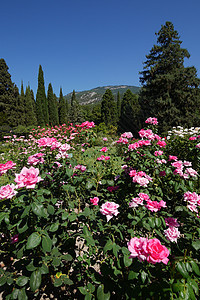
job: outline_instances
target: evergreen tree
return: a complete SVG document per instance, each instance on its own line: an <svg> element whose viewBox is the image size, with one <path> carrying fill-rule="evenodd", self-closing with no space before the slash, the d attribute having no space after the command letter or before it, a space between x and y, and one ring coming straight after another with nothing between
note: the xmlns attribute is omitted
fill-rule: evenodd
<svg viewBox="0 0 200 300"><path fill-rule="evenodd" d="M43 71L41 65L39 66L38 81L38 87L36 97L36 108L38 125L42 125L42 126L49 123L49 118L47 101L45 92L44 79Z"/></svg>
<svg viewBox="0 0 200 300"><path fill-rule="evenodd" d="M117 111L118 119L120 117L121 113L121 103L120 94L118 90L117 97Z"/></svg>
<svg viewBox="0 0 200 300"><path fill-rule="evenodd" d="M22 125L25 126L26 124L25 117L26 119L25 112L25 97L23 83L22 81L21 86L21 91L18 99L19 99L17 107L18 117L18 121L19 119L18 125Z"/></svg>
<svg viewBox="0 0 200 300"><path fill-rule="evenodd" d="M8 67L4 59L0 59L0 125L7 124L10 126L17 126L19 119L17 110L19 99L19 92L17 86L12 82L10 73L8 71Z"/></svg>
<svg viewBox="0 0 200 300"><path fill-rule="evenodd" d="M116 125L117 121L117 116L116 103L114 99L114 97L111 90L109 89L107 89L102 98L101 107L101 118L102 122L103 122L107 125Z"/></svg>
<svg viewBox="0 0 200 300"><path fill-rule="evenodd" d="M143 85L140 95L140 101L144 119L150 116L154 116L158 118L160 129L166 132L169 129L174 126L180 125L185 126L195 126L199 124L199 89L200 81L197 77L197 70L193 67L184 68L184 59L191 57L186 49L181 48L181 43L178 33L171 22L166 22L165 25L162 25L160 31L156 33L157 39L157 44L150 50L150 54L146 56L147 60L144 64L144 70L140 74L142 75L140 81Z"/></svg>
<svg viewBox="0 0 200 300"><path fill-rule="evenodd" d="M33 90L31 88L31 96L33 108L36 118L37 120L36 106L36 104Z"/></svg>
<svg viewBox="0 0 200 300"><path fill-rule="evenodd" d="M55 104L55 99L52 86L50 82L48 86L47 99L48 104L49 118L49 124L53 125L54 126L58 124L57 111L56 102Z"/></svg>
<svg viewBox="0 0 200 300"><path fill-rule="evenodd" d="M138 96L132 93L130 89L129 89L124 93L121 105L121 113L119 121L119 131L122 132L132 132L134 136L136 136L140 128L139 116L140 110L140 106L138 102Z"/></svg>
<svg viewBox="0 0 200 300"><path fill-rule="evenodd" d="M26 89L25 96L25 114L26 126L35 125L37 125L37 120L36 115L34 109L32 96L30 87L29 85Z"/></svg>
<svg viewBox="0 0 200 300"><path fill-rule="evenodd" d="M76 124L84 122L82 121L84 120L82 111L79 102L78 104L78 100L76 98L75 91L74 89L72 95L71 100L71 104L69 112L69 120L70 122Z"/></svg>
<svg viewBox="0 0 200 300"><path fill-rule="evenodd" d="M58 125L59 123L59 118L58 109L59 105L58 100L56 94L54 94L54 102L56 110L55 111L55 123L56 121L55 125Z"/></svg>
<svg viewBox="0 0 200 300"><path fill-rule="evenodd" d="M66 123L67 118L66 105L64 97L63 98L62 88L60 88L59 103L59 111L58 109L59 115L59 124L61 125L65 123Z"/></svg>

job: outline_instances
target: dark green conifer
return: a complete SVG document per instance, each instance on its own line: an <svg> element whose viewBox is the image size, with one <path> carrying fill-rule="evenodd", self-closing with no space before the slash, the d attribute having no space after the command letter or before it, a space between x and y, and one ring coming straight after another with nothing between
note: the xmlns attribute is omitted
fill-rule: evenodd
<svg viewBox="0 0 200 300"><path fill-rule="evenodd" d="M122 132L132 132L135 137L140 128L139 117L140 110L140 106L138 102L138 96L132 93L130 89L129 89L124 93L121 105L121 113L119 121L119 131Z"/></svg>
<svg viewBox="0 0 200 300"><path fill-rule="evenodd" d="M184 59L190 57L190 56L187 50L181 47L181 43L178 33L171 22L166 22L165 25L162 25L160 31L156 33L157 39L157 44L150 50L150 54L146 56L147 60L144 64L144 70L141 74L140 82L143 84L140 95L140 101L144 119L150 116L158 118L160 129L165 132L175 126L180 125L189 127L199 125L199 91L200 81L197 77L197 70L193 67L184 68Z"/></svg>
<svg viewBox="0 0 200 300"><path fill-rule="evenodd" d="M53 126L57 125L58 123L57 112L57 108L54 95L53 90L51 83L50 82L48 86L47 99L48 104L49 118L49 124Z"/></svg>
<svg viewBox="0 0 200 300"><path fill-rule="evenodd" d="M71 101L71 105L69 111L69 121L72 123L77 124L82 123L84 119L83 116L82 110L79 103L78 104L78 100L76 98L75 91L74 89L72 94Z"/></svg>
<svg viewBox="0 0 200 300"><path fill-rule="evenodd" d="M62 88L60 88L59 103L59 110L58 108L59 115L59 124L61 125L66 123L67 119L66 105L64 97L63 98Z"/></svg>
<svg viewBox="0 0 200 300"><path fill-rule="evenodd" d="M6 124L10 126L17 126L19 121L19 116L16 108L18 107L19 97L19 92L17 86L12 82L10 73L8 71L8 67L4 59L0 59L0 125Z"/></svg>
<svg viewBox="0 0 200 300"><path fill-rule="evenodd" d="M103 122L107 125L116 125L117 123L117 114L116 103L114 99L114 97L111 90L109 89L108 88L102 98L101 107L101 118L102 122Z"/></svg>
<svg viewBox="0 0 200 300"><path fill-rule="evenodd" d="M45 126L43 125L48 124L49 120L48 108L46 95L45 93L44 78L43 71L41 65L39 66L38 81L38 87L36 97L36 108L38 125Z"/></svg>
<svg viewBox="0 0 200 300"><path fill-rule="evenodd" d="M118 119L120 117L121 113L121 100L119 91L118 90L117 97L117 111Z"/></svg>
<svg viewBox="0 0 200 300"><path fill-rule="evenodd" d="M37 120L36 115L34 110L33 101L32 97L31 92L30 86L28 86L27 88L26 86L25 99L25 114L26 126L35 125L33 126L37 125Z"/></svg>

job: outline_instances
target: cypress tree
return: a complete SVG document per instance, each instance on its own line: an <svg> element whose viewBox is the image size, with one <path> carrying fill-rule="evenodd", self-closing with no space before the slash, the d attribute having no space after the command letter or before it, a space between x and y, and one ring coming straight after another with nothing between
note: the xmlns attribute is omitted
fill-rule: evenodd
<svg viewBox="0 0 200 300"><path fill-rule="evenodd" d="M102 122L103 122L107 125L116 125L117 121L117 113L116 104L114 98L114 97L111 90L109 89L107 89L102 98L101 107L101 118Z"/></svg>
<svg viewBox="0 0 200 300"><path fill-rule="evenodd" d="M71 104L69 112L69 120L70 122L75 124L82 123L84 119L83 120L83 115L79 102L78 104L78 100L76 98L75 91L74 89L72 95L71 100Z"/></svg>
<svg viewBox="0 0 200 300"><path fill-rule="evenodd" d="M25 111L26 115L25 113L26 119L26 126L35 125L37 125L37 120L36 115L34 110L33 101L32 97L31 92L30 86L28 86L27 88L26 86L25 99Z"/></svg>
<svg viewBox="0 0 200 300"><path fill-rule="evenodd" d="M56 109L55 112L55 119L56 123L54 124L58 125L59 123L59 118L58 109L59 105L58 100L56 94L54 94L54 101Z"/></svg>
<svg viewBox="0 0 200 300"><path fill-rule="evenodd" d="M44 126L44 125L49 123L49 118L48 109L47 100L45 92L44 79L43 71L41 65L39 66L38 81L38 87L36 97L36 108L38 125L40 125Z"/></svg>
<svg viewBox="0 0 200 300"><path fill-rule="evenodd" d="M66 105L64 97L63 98L62 88L60 88L59 103L59 111L58 109L59 115L59 124L61 124L61 125L65 123L66 123L67 118Z"/></svg>
<svg viewBox="0 0 200 300"><path fill-rule="evenodd" d="M144 69L141 73L140 82L143 84L140 95L140 101L144 119L150 116L154 116L158 118L160 129L165 132L172 127L177 125L188 126L197 126L199 123L199 91L200 81L197 77L197 70L193 67L184 68L184 59L190 57L187 49L181 48L181 43L178 33L171 22L166 22L165 25L162 25L160 31L156 33L157 39L157 44L150 50L150 54L146 56L147 60L144 64Z"/></svg>
<svg viewBox="0 0 200 300"><path fill-rule="evenodd" d="M120 117L121 113L121 103L120 94L118 90L117 97L117 111L118 119Z"/></svg>
<svg viewBox="0 0 200 300"><path fill-rule="evenodd" d="M120 132L124 132L128 131L132 132L135 137L140 128L139 117L140 110L140 106L138 102L138 96L132 93L130 89L129 89L124 93L121 105L121 113L119 121L119 130Z"/></svg>
<svg viewBox="0 0 200 300"><path fill-rule="evenodd" d="M49 118L49 124L53 125L54 126L58 124L57 113L56 114L57 110L57 109L54 95L53 90L51 83L50 82L48 86L47 99L48 104Z"/></svg>
<svg viewBox="0 0 200 300"><path fill-rule="evenodd" d="M19 92L17 86L12 82L10 73L8 71L8 67L4 59L0 59L0 125L7 124L10 126L17 126L19 121L19 117L17 109L18 108L19 96Z"/></svg>

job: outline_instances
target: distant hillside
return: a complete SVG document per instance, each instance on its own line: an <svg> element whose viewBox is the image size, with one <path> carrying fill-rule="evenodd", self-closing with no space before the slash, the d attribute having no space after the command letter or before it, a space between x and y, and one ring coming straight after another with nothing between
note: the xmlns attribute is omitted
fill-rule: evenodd
<svg viewBox="0 0 200 300"><path fill-rule="evenodd" d="M118 86L107 86L99 87L86 91L76 92L76 97L79 102L81 105L92 104L98 102L102 100L102 97L106 90L106 89L110 89L115 97L116 97L119 91L121 98L128 88L129 89L135 94L138 94L140 89L139 87L133 86L124 85L120 85ZM63 97L69 101L67 102L70 102L72 94L72 93L68 94Z"/></svg>

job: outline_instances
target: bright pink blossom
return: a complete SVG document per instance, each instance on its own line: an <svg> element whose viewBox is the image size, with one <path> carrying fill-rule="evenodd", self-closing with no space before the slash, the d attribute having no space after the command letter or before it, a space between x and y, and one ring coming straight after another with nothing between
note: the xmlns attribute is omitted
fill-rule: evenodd
<svg viewBox="0 0 200 300"><path fill-rule="evenodd" d="M171 225L168 229L164 230L165 237L170 241L172 242L176 242L177 244L177 240L180 236L180 232L179 232L178 228L172 226Z"/></svg>
<svg viewBox="0 0 200 300"><path fill-rule="evenodd" d="M133 134L130 132L126 132L122 134L121 137L124 138L128 138L129 139L133 137Z"/></svg>
<svg viewBox="0 0 200 300"><path fill-rule="evenodd" d="M16 165L17 164L12 161L9 161L4 164L0 164L0 176L5 173L10 169L14 168Z"/></svg>
<svg viewBox="0 0 200 300"><path fill-rule="evenodd" d="M44 154L42 153L37 153L28 157L28 164L32 165L36 165L40 163L44 163L44 157L43 159Z"/></svg>
<svg viewBox="0 0 200 300"><path fill-rule="evenodd" d="M7 184L9 185L1 186L0 191L0 199L10 199L16 195L17 193L17 191L15 191L16 186L13 184Z"/></svg>
<svg viewBox="0 0 200 300"><path fill-rule="evenodd" d="M147 248L148 239L147 238L139 237L141 238L133 237L135 238L131 238L131 240L127 243L128 247L128 249L131 253L129 257L130 259L138 257L139 261L145 261L148 255Z"/></svg>
<svg viewBox="0 0 200 300"><path fill-rule="evenodd" d="M39 169L31 166L30 169L23 167L23 168L19 174L15 174L16 178L15 179L16 184L17 182L17 187L19 188L26 187L27 189L30 188L35 188L36 183L37 183L43 180L42 178L38 176L39 174Z"/></svg>
<svg viewBox="0 0 200 300"><path fill-rule="evenodd" d="M169 250L164 246L161 243L158 239L155 238L153 239L148 240L147 247L148 256L147 259L148 262L153 264L162 262L165 264L167 264L169 260L168 258L169 254Z"/></svg>
<svg viewBox="0 0 200 300"><path fill-rule="evenodd" d="M162 199L160 202L155 201L147 200L147 204L146 206L150 211L155 212L159 211L161 208L165 208L166 206L166 201L165 203Z"/></svg>
<svg viewBox="0 0 200 300"><path fill-rule="evenodd" d="M154 125L158 125L158 123L157 118L153 117L149 117L145 122L145 123Z"/></svg>
<svg viewBox="0 0 200 300"><path fill-rule="evenodd" d="M162 140L160 140L157 142L157 146L158 145L161 147L165 147L166 146L166 142Z"/></svg>
<svg viewBox="0 0 200 300"><path fill-rule="evenodd" d="M90 202L94 205L98 205L99 199L98 197L93 197L95 198L90 198Z"/></svg>
<svg viewBox="0 0 200 300"><path fill-rule="evenodd" d="M108 149L107 147L104 147L100 149L100 151L105 153L106 151L107 153Z"/></svg>
<svg viewBox="0 0 200 300"><path fill-rule="evenodd" d="M113 216L117 216L119 213L118 209L119 205L113 202L107 202L103 204L102 205L100 210L101 214L105 215L107 219L107 223Z"/></svg>

